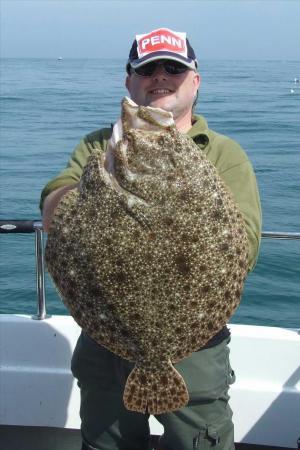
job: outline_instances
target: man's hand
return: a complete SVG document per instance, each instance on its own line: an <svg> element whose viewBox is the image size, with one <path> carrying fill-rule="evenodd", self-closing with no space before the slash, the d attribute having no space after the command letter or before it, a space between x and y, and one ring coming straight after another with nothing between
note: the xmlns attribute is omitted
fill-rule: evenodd
<svg viewBox="0 0 300 450"><path fill-rule="evenodd" d="M50 193L46 198L44 203L43 210L42 218L44 231L48 232L55 210L62 197L71 189L75 189L79 186L79 182L75 184L61 187Z"/></svg>

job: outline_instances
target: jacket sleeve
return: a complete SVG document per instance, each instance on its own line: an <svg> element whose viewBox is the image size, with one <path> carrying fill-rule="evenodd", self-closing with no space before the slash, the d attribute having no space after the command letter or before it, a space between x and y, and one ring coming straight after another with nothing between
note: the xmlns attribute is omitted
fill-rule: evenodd
<svg viewBox="0 0 300 450"><path fill-rule="evenodd" d="M90 149L85 139L83 139L75 148L68 162L66 167L54 178L46 184L41 193L40 204L40 210L42 211L45 198L52 192L57 189L64 186L71 185L76 183L80 180L82 173L84 167L91 152L91 147Z"/></svg>
<svg viewBox="0 0 300 450"><path fill-rule="evenodd" d="M253 269L256 263L259 251L261 235L262 217L259 193L255 174L252 166L245 153L235 141L228 139L222 156L227 158L227 164L223 166L219 172L221 177L231 191L236 202L244 218L249 244L249 271ZM235 152L234 165L228 164L229 157L231 152ZM237 151L240 156L236 157Z"/></svg>

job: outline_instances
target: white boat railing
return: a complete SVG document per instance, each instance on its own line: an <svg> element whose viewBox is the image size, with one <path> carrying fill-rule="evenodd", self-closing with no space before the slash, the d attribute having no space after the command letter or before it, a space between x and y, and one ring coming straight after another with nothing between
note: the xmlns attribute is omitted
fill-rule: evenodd
<svg viewBox="0 0 300 450"><path fill-rule="evenodd" d="M34 319L39 320L43 320L47 317L46 308L45 279L44 247L44 234L42 222L38 220L0 220L0 233L35 233L35 250L36 272L37 309L37 314L31 317ZM261 235L262 239L292 240L300 240L300 233L296 232L283 232L263 231Z"/></svg>

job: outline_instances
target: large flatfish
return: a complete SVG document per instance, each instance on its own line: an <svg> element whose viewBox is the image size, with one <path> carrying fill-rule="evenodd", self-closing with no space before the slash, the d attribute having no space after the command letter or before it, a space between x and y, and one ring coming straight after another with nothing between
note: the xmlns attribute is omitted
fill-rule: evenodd
<svg viewBox="0 0 300 450"><path fill-rule="evenodd" d="M46 249L46 260L48 269L65 304L76 321L90 337L116 354L135 363L135 367L128 377L123 397L126 408L143 413L158 414L178 409L187 404L189 397L184 380L172 365L200 348L225 325L239 303L247 270L248 245L244 221L230 193L220 178L215 168L191 139L177 130L171 114L160 109L138 106L126 97L122 103L122 115L115 128L106 152L94 150L85 166L79 188L68 192L59 203L50 228Z"/></svg>

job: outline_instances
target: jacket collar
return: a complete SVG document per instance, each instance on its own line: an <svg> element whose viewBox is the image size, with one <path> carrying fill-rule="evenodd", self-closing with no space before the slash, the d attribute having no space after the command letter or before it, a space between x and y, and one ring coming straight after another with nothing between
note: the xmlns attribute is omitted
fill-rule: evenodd
<svg viewBox="0 0 300 450"><path fill-rule="evenodd" d="M209 132L208 125L206 120L203 116L199 115L193 115L193 120L194 122L191 128L188 132L187 135L193 139L200 147L202 149L203 149L208 145L209 141Z"/></svg>

